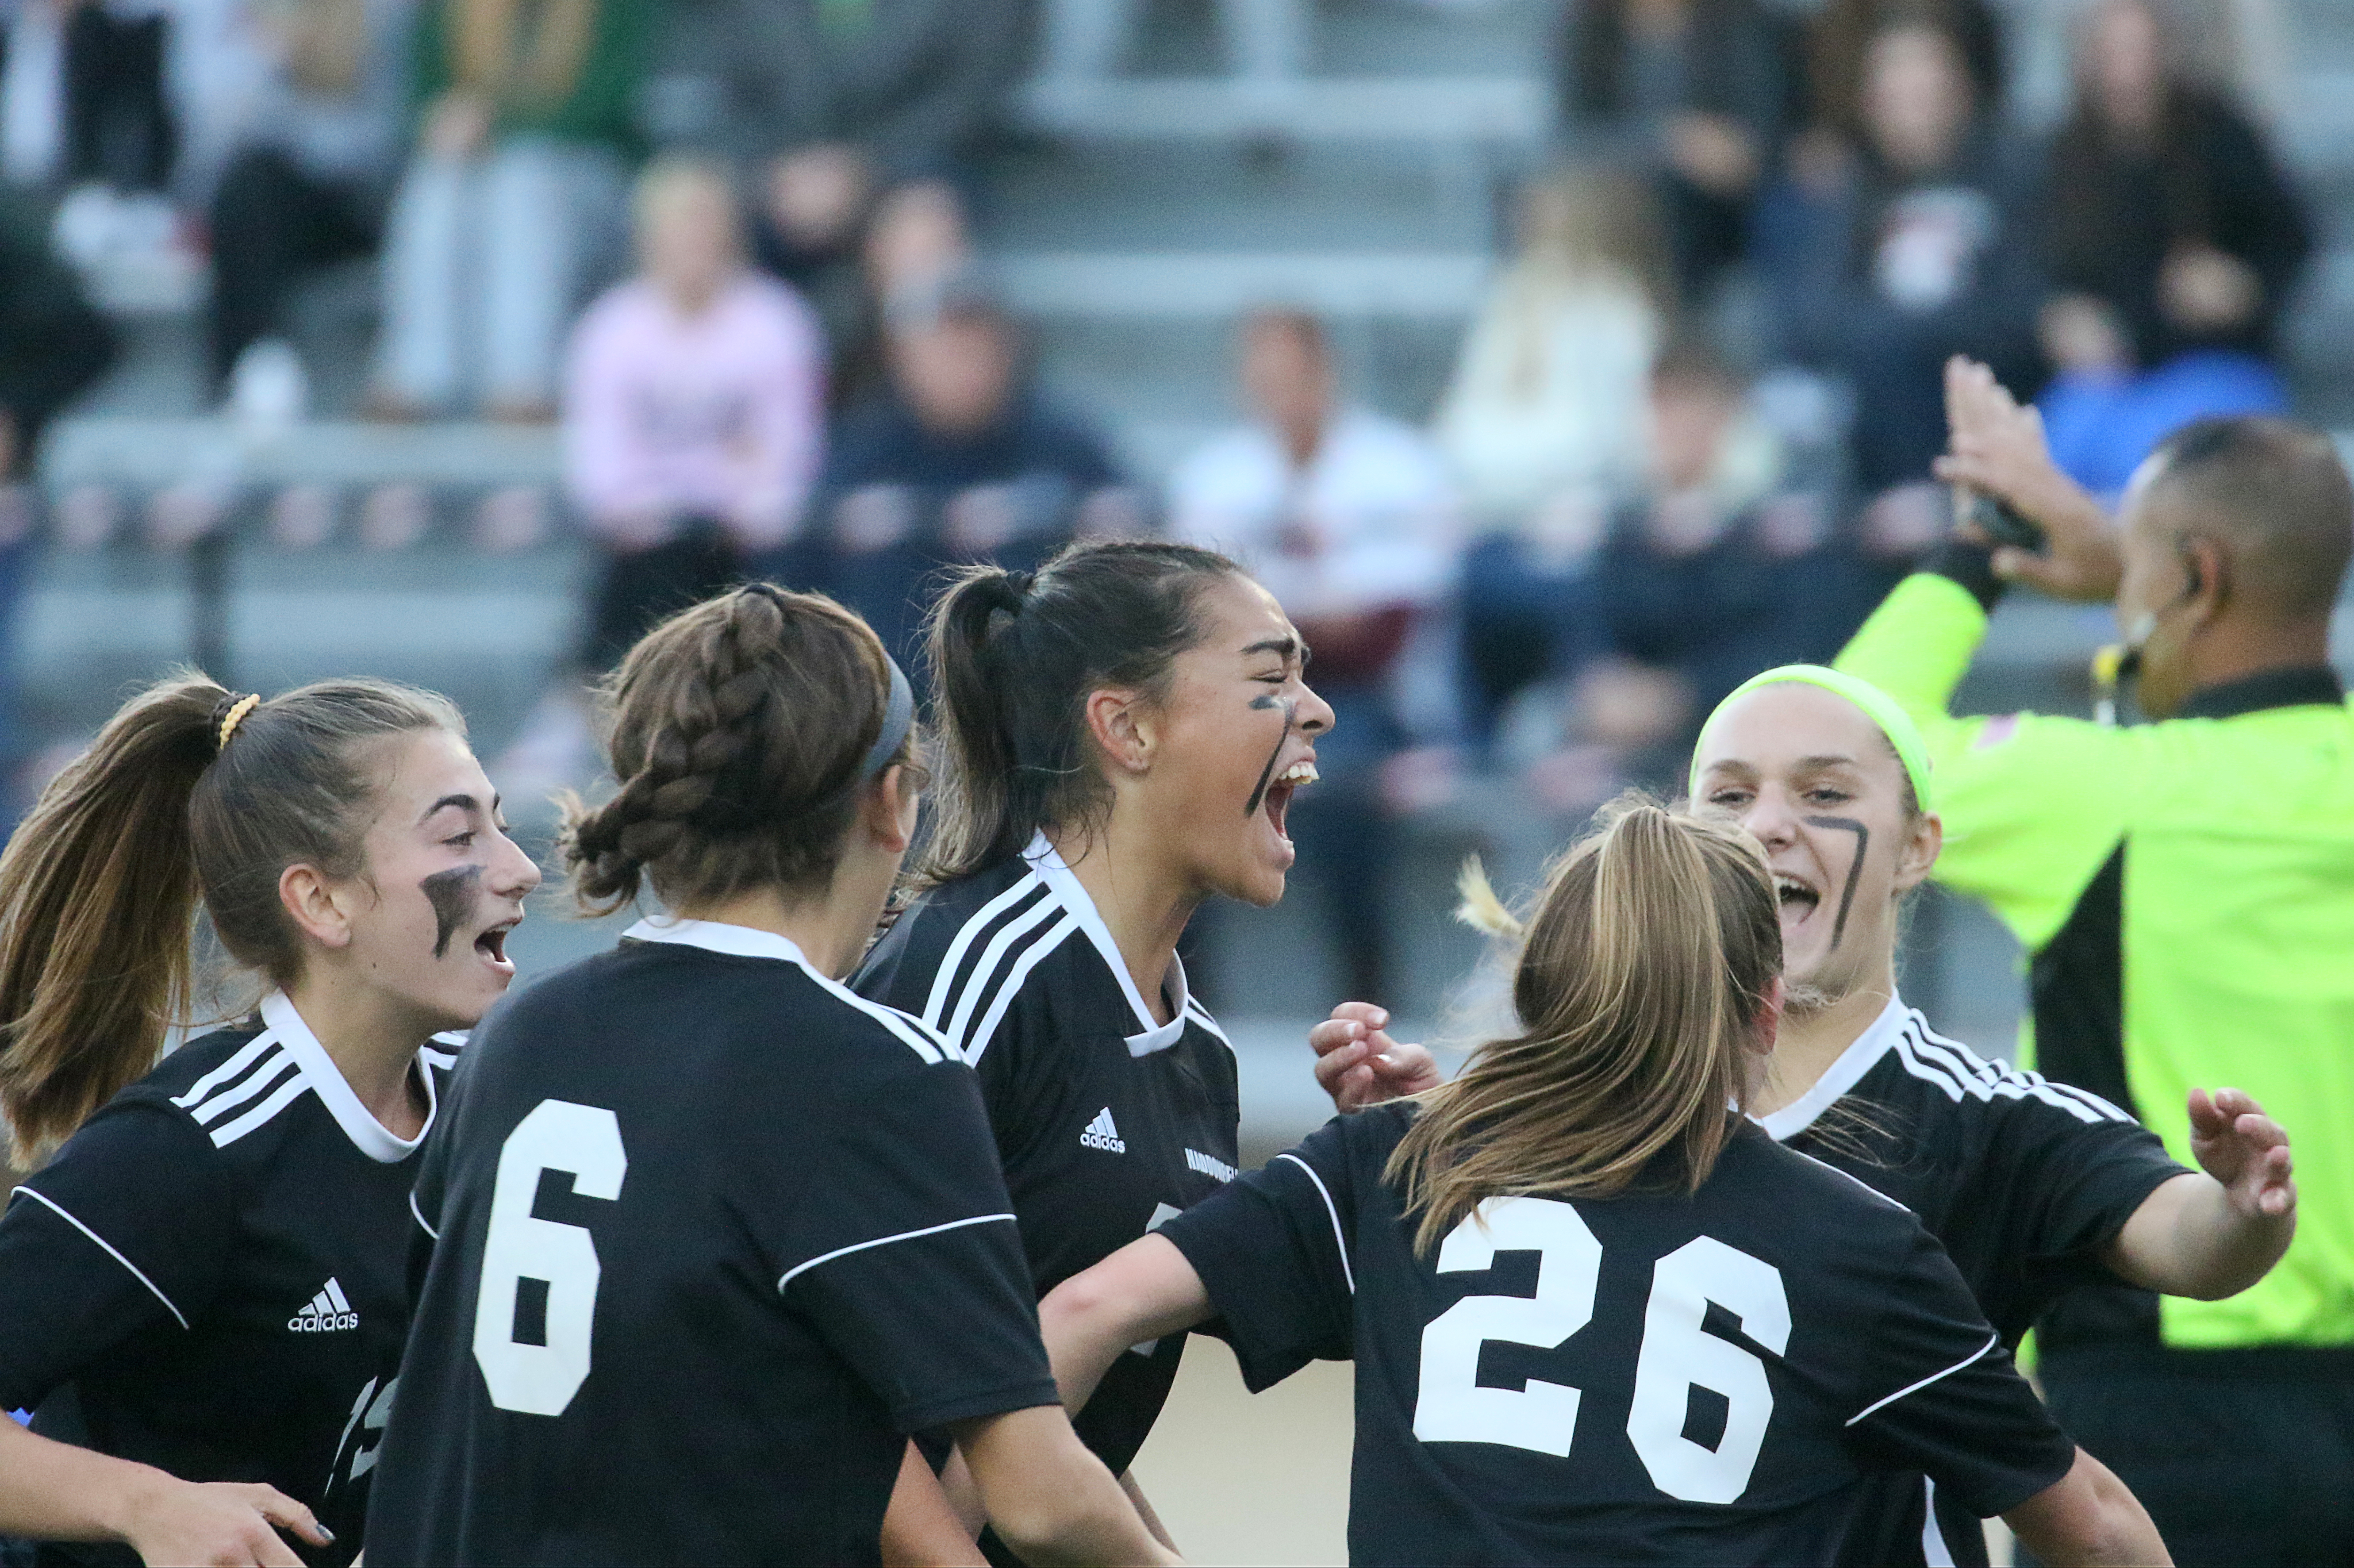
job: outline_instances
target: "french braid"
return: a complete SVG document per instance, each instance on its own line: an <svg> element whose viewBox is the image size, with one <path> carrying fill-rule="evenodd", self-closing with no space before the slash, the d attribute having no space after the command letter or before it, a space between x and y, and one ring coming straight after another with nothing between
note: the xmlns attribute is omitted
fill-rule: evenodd
<svg viewBox="0 0 2354 1568"><path fill-rule="evenodd" d="M830 875L855 807L861 762L881 729L890 678L881 645L864 622L829 599L755 583L685 610L647 634L623 662L608 693L613 711L610 761L621 787L610 800L593 809L569 804L560 847L582 907L603 914L634 901L646 880L667 903L710 901L759 885L804 886Z"/></svg>

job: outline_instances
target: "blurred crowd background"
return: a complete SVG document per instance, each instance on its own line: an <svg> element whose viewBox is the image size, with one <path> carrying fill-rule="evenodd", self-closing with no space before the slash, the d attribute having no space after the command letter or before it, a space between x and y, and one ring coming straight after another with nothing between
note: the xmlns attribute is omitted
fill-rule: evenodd
<svg viewBox="0 0 2354 1568"><path fill-rule="evenodd" d="M516 819L544 830L550 791L592 781L585 688L656 614L748 572L832 593L868 617L909 662L935 574L963 560L1034 564L1071 537L1161 531L1242 555L1303 627L1341 723L1292 816L1301 864L1282 910L1222 911L1195 935L1197 984L1225 1014L1312 1017L1345 992L1424 1021L1476 1015L1494 979L1447 919L1453 864L1470 848L1518 875L1627 781L1670 786L1699 715L1756 668L1829 654L1945 525L1939 365L1964 352L2039 400L2064 467L2113 494L2160 434L2196 414L2270 409L2354 425L2354 8L2338 0L0 0L0 765L17 807L137 679L186 658L248 687L360 670L425 682L458 698ZM1914 924L1905 989L1950 1032L2002 1053L2016 1006L2004 937L1967 909L1932 900ZM2105 612L2007 604L1970 700L2078 706Z"/></svg>

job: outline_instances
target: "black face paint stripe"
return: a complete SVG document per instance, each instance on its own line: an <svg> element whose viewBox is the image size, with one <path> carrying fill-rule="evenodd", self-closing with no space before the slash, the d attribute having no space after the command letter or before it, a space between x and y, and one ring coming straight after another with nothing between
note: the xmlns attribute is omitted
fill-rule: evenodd
<svg viewBox="0 0 2354 1568"><path fill-rule="evenodd" d="M1810 826L1853 832L1858 840L1854 857L1846 879L1840 906L1835 920L1831 946L1835 949L1840 944L1857 888L1869 845L1870 831L1866 825L1854 819L1826 816L1810 816L1802 820Z"/></svg>
<svg viewBox="0 0 2354 1568"><path fill-rule="evenodd" d="M485 868L477 863L439 872L421 880L419 886L433 908L437 923L437 940L432 955L437 960L445 957L449 942L457 928L473 910Z"/></svg>
<svg viewBox="0 0 2354 1568"><path fill-rule="evenodd" d="M1285 715L1285 726L1246 806L1246 821L1256 815L1260 809L1271 782L1274 771L1296 723L1297 703L1271 693L1254 699L1249 705L1253 710L1270 711L1280 706Z"/></svg>

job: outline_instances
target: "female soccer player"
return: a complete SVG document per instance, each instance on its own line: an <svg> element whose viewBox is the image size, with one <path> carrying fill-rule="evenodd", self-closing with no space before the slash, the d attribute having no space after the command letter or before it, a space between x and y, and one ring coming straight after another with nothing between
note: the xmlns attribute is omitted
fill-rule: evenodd
<svg viewBox="0 0 2354 1568"><path fill-rule="evenodd" d="M872 1563L880 1560L885 1511L911 1433L945 1431L963 1447L994 1525L1034 1561L1141 1563L1171 1560L1056 1406L1020 1247L974 1076L932 1031L838 984L873 933L914 828L913 695L870 629L832 601L757 584L682 612L645 637L619 672L610 757L621 789L601 808L570 812L563 851L585 906L610 911L650 885L675 917L639 922L618 948L541 981L477 1033L461 1101L419 1177L416 1214L435 1239L367 1533L369 1561L397 1564Z"/></svg>
<svg viewBox="0 0 2354 1568"><path fill-rule="evenodd" d="M2249 1097L2229 1088L2191 1099L2194 1144L2207 1174L2184 1171L2148 1131L2100 1097L1986 1059L1937 1033L1895 993L1894 957L1904 898L1927 877L1942 842L1924 745L1903 709L1865 681L1818 666L1790 666L1761 673L1727 699L1706 724L1691 764L1694 800L1733 814L1765 846L1776 881L1791 995L1768 1080L1750 1107L1769 1134L1860 1179L1910 1208L1947 1249L1988 1319L2012 1346L2049 1305L2073 1287L2123 1282L2173 1294L2216 1298L2244 1288L2277 1261L2294 1232L2295 1197L2286 1138ZM1863 1560L1892 1564L1985 1563L1979 1522L1948 1495L1893 1475L1870 1488L1877 1534ZM1326 1022L1318 1043L1350 1031Z"/></svg>
<svg viewBox="0 0 2354 1568"><path fill-rule="evenodd" d="M1214 1192L1236 1173L1238 1112L1235 1066L1224 1033L1189 991L1175 947L1195 908L1214 894L1265 906L1281 898L1294 851L1283 830L1293 790L1315 779L1314 747L1333 715L1303 681L1308 652L1276 600L1225 557L1184 545L1116 543L1073 546L1033 576L974 567L938 603L928 636L946 763L920 895L872 951L854 983L864 994L918 1015L978 1070L1033 1277L1043 1292ZM1182 1334L1125 1356L1076 1421L1081 1436L1122 1475L1164 1403L1183 1346Z"/></svg>
<svg viewBox="0 0 2354 1568"><path fill-rule="evenodd" d="M343 1564L358 1550L367 1493L407 1330L408 1193L455 1047L434 1035L473 1025L514 976L503 948L540 874L501 829L494 794L464 741L462 719L441 697L375 681L324 682L263 702L189 675L157 684L130 703L42 796L0 859L0 1089L20 1164L48 1156L0 1217L0 1409L33 1408L31 1431L0 1419L0 1535L55 1543L38 1548L39 1563L297 1564L280 1526L315 1549L310 1562ZM199 906L228 956L267 980L256 1018L186 1043L156 1065L167 1025L192 1007L191 944Z"/></svg>
<svg viewBox="0 0 2354 1568"><path fill-rule="evenodd" d="M1041 1318L1067 1399L1076 1404L1132 1340L1221 1317L1251 1387L1264 1388L1315 1357L1356 1361L1357 1420L1349 1534L1352 1563L1829 1563L1841 1556L1861 1478L1880 1468L1925 1471L1985 1513L2002 1513L2048 1563L2165 1563L2165 1551L2137 1501L2051 1423L1942 1251L1904 1208L1776 1141L1741 1115L1784 1006L1775 887L1755 844L1732 828L1638 803L1558 862L1528 928L1513 986L1523 1033L1483 1046L1453 1085L1331 1123L1305 1143L1054 1292Z"/></svg>

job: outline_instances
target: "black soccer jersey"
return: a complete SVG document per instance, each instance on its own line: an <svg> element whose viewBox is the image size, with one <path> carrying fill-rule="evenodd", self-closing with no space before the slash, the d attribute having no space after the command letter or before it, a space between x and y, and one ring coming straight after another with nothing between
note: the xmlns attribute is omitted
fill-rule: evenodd
<svg viewBox="0 0 2354 1568"><path fill-rule="evenodd" d="M1356 1427L1348 1542L1352 1563L1831 1563L1840 1555L1859 1482L1878 1468L1926 1472L1989 1514L2015 1506L2067 1474L2074 1447L2050 1420L1937 1245L1900 1205L1743 1125L1698 1193L1641 1190L1607 1201L1490 1198L1423 1257L1382 1173L1413 1113L1394 1105L1341 1118L1163 1230L1198 1271L1254 1391L1319 1358L1355 1360Z"/></svg>
<svg viewBox="0 0 2354 1568"><path fill-rule="evenodd" d="M1802 1098L1759 1121L1776 1138L1856 1177L1910 1208L1947 1251L1989 1320L2012 1346L2054 1298L2081 1285L2115 1282L2100 1256L2151 1191L2184 1171L2154 1134L2100 1097L1987 1059L1929 1029L1921 1013L1894 1000ZM1859 1528L1857 1563L1983 1568L1988 1562L1978 1519L1918 1478L1879 1477L1862 1511L1878 1522Z"/></svg>
<svg viewBox="0 0 2354 1568"><path fill-rule="evenodd" d="M341 1564L357 1552L378 1439L389 1411L408 1323L408 1195L421 1140L396 1139L366 1108L286 998L274 993L261 1003L260 1026L220 1031L186 1044L101 1109L13 1197L0 1225L0 1409L35 1408L34 1430L198 1481L262 1481L311 1506L338 1541L309 1560ZM42 1547L43 1563L136 1563L126 1546L58 1543ZM437 1105L458 1045L445 1036L418 1054L429 1108Z"/></svg>
<svg viewBox="0 0 2354 1568"><path fill-rule="evenodd" d="M419 1223L436 1234L369 1518L368 1561L388 1564L873 1563L907 1436L971 1417L1056 1403L1028 1280L973 1075L917 1023L839 987L782 938L740 927L684 921L635 926L623 943L511 997L475 1033L443 1133L423 1166L416 1196Z"/></svg>
<svg viewBox="0 0 2354 1568"><path fill-rule="evenodd" d="M977 1068L1032 1274L1041 1295L1217 1190L1236 1173L1238 1125L1237 1075L1231 1045L1205 1009L1189 996L1182 964L1172 960L1166 994L1172 1022L1156 1025L1091 897L1042 835L1023 855L922 896L876 945L852 984L864 994L919 1016ZM1081 1436L1116 1474L1125 1469L1149 1434L1175 1376L1185 1336L1179 1334L1120 1358L1075 1424Z"/></svg>

